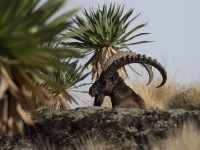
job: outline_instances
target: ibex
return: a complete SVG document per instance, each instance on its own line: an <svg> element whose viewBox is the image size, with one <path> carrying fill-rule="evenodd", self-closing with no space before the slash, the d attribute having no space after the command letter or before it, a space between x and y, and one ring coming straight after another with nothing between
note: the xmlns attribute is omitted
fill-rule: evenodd
<svg viewBox="0 0 200 150"><path fill-rule="evenodd" d="M95 98L93 106L101 106L103 102L105 96L110 96L113 108L116 107L134 108L138 108L145 109L146 105L143 99L128 86L126 85L124 81L119 75L117 71L120 68L128 64L135 63L139 63L143 65L145 67L149 74L149 80L148 84L150 84L153 78L153 74L151 66L155 67L161 74L163 79L162 83L158 86L156 87L160 87L164 85L167 79L167 73L165 69L157 60L153 59L150 57L146 57L145 55L137 54L133 52L119 52L111 57L108 61L104 67L102 72L98 80L94 82L94 84L90 87L89 92L90 95Z"/></svg>

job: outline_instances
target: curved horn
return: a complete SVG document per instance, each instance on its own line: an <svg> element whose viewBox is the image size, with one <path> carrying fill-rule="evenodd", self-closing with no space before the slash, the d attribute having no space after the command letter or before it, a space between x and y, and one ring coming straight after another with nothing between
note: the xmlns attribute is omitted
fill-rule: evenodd
<svg viewBox="0 0 200 150"><path fill-rule="evenodd" d="M111 57L109 59L105 65L103 69L103 71L107 70L108 67L115 61L121 58L122 57L126 57L128 55L132 55L130 56L134 55L138 55L134 52L130 51L125 52L121 51L119 51L119 52L115 54ZM149 80L147 84L145 85L148 85L152 82L153 78L153 73L152 68L151 66L147 64L141 63L147 71L149 76Z"/></svg>
<svg viewBox="0 0 200 150"><path fill-rule="evenodd" d="M147 84L145 85L148 85L152 82L153 78L153 74L152 67L150 65L144 64L142 62L143 67L147 70L149 76L149 80Z"/></svg>
<svg viewBox="0 0 200 150"><path fill-rule="evenodd" d="M157 86L157 88L163 86L165 83L167 79L167 73L165 69L156 59L152 59L151 57L147 57L144 55L138 54L131 52L126 53L125 51L125 55L122 57L118 57L118 59L114 60L107 68L106 70L102 70L105 72L102 74L104 77L108 76L110 77L114 75L119 68L128 64L133 63L138 63L147 64L152 66L156 68L161 73L163 80L159 86Z"/></svg>

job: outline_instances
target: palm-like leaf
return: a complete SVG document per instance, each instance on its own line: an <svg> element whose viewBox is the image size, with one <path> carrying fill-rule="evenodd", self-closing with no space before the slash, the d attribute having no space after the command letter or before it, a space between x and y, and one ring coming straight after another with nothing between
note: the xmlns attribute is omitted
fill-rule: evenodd
<svg viewBox="0 0 200 150"><path fill-rule="evenodd" d="M21 133L23 128L23 122L30 124L33 123L25 111L34 111L35 107L31 98L32 95L37 98L43 103L47 105L48 104L45 98L49 93L48 91L40 87L39 82L47 83L55 88L62 93L65 92L63 88L58 85L52 78L48 78L38 72L38 69L44 70L48 72L61 69L70 69L71 65L62 64L61 62L51 58L54 57L70 57L78 54L76 51L72 49L56 48L54 51L50 48L44 48L38 45L48 42L55 42L62 39L58 38L56 40L55 36L61 32L69 26L72 22L66 21L69 17L77 11L77 8L71 11L53 19L52 17L64 4L64 0L49 0L41 6L37 6L40 0L0 0L0 134L8 133L9 135L13 135L13 129L17 128Z"/></svg>
<svg viewBox="0 0 200 150"><path fill-rule="evenodd" d="M51 103L49 109L52 110L63 110L70 109L70 107L67 102L68 101L69 102L73 101L74 103L78 104L75 98L72 96L70 91L78 88L79 87L86 85L87 84L82 84L76 85L80 82L86 78L90 73L83 74L83 71L82 66L77 67L78 65L78 60L74 61L75 62L70 62L71 59L70 59L67 60L56 57L58 58L53 58L60 60L61 63L62 61L62 64L70 65L72 69L68 70L56 70L52 72L47 72L42 71L41 73L48 77L53 78L65 91L64 93L59 91L54 87L50 85L47 83L43 83L40 85L52 93L52 96L50 101ZM41 107L45 108L44 106Z"/></svg>
<svg viewBox="0 0 200 150"><path fill-rule="evenodd" d="M88 30L73 37L76 41L65 43L64 41L62 44L69 47L75 47L88 49L88 53L94 52L94 54L90 60L86 64L87 67L90 63L93 67L93 77L98 77L100 74L104 65L109 57L110 57L120 49L123 48L128 48L129 45L133 45L146 43L151 41L143 41L129 42L137 37L148 34L150 33L137 33L138 30L146 26L147 23L142 24L135 27L129 31L126 31L130 25L140 14L132 18L130 17L133 13L133 9L131 9L124 14L124 6L119 6L121 5L116 6L115 4L111 4L108 9L107 5L104 5L102 9L99 7L96 11L92 8L87 11L86 8L83 12L85 19L82 18L82 16L77 16L74 18L75 26L71 26L68 30L72 32L79 30L83 28L87 28ZM122 69L126 75L126 71L122 68Z"/></svg>

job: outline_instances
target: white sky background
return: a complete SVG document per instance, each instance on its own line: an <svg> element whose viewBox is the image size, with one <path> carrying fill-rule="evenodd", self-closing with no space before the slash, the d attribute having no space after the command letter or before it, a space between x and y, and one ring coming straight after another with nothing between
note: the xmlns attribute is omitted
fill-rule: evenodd
<svg viewBox="0 0 200 150"><path fill-rule="evenodd" d="M142 23L149 22L147 26L138 32L148 32L152 34L143 36L139 39L146 40L151 40L156 42L134 46L130 46L130 48L138 53L145 54L154 58L158 59L162 64L166 62L167 66L167 70L171 75L178 74L183 81L184 82L189 82L200 79L200 0L94 0L96 1L88 0L72 0L68 2L67 9L68 10L75 7L80 6L87 9L87 8L92 7L96 8L100 5L113 3L114 2L117 4L125 4L125 10L132 8L134 8L134 15L137 15L138 13L142 13L132 25L130 28ZM83 14L80 11L79 14Z"/></svg>
<svg viewBox="0 0 200 150"><path fill-rule="evenodd" d="M135 46L130 46L130 50L131 49L138 53L145 54L154 58L159 59L157 60L163 64L166 63L166 68L168 72L168 76L177 76L179 80L185 83L189 83L195 81L200 80L200 0L73 0L69 1L65 10L69 10L78 6L81 6L81 8L86 8L92 7L96 8L100 5L113 3L118 4L124 4L127 11L131 8L134 8L134 16L138 14L138 13L142 13L132 25L130 28L132 28L139 24L149 22L147 26L138 32L148 32L152 34L143 36L139 39L146 40L157 41L152 43ZM82 14L81 11L77 14Z"/></svg>

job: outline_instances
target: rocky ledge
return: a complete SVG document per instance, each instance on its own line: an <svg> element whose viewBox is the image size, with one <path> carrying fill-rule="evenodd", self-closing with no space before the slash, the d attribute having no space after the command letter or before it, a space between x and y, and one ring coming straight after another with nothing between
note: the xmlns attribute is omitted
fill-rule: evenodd
<svg viewBox="0 0 200 150"><path fill-rule="evenodd" d="M200 111L187 111L179 109L167 110L147 110L119 108L113 109L109 108L90 107L86 108L82 108L56 113L47 113L43 115L41 120L36 122L34 126L26 126L24 132L24 136L17 134L11 140L6 137L0 137L0 147L8 149L71 149L82 149L88 141L94 145L103 145L104 149L110 149L111 146L114 149L151 149L151 143L154 141L159 141L166 139L169 131L176 133L181 129L183 124L192 121L197 123L197 126L200 122Z"/></svg>

